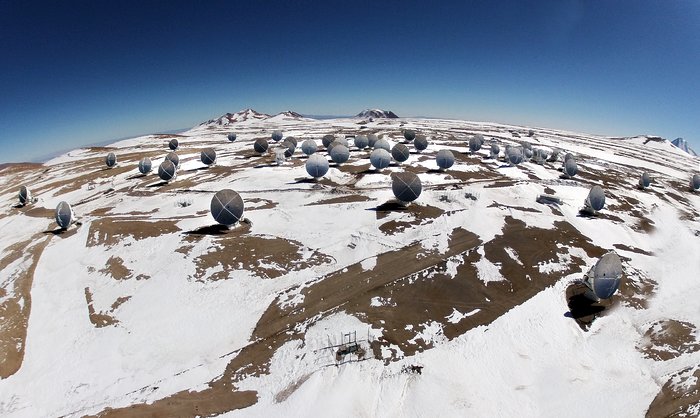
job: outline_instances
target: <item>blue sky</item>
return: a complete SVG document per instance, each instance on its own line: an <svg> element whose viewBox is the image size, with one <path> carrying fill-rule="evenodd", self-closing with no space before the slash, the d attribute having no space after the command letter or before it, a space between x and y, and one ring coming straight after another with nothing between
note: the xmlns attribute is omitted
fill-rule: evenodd
<svg viewBox="0 0 700 418"><path fill-rule="evenodd" d="M57 151L125 136L189 127L212 117L250 107L270 114L289 109L306 114L354 114L367 107L389 108L401 116L424 115L550 127L610 135L657 134L668 138L683 137L700 149L700 2L693 1L459 1L451 2L279 1L204 2L0 1L0 128L1 162L33 160Z"/></svg>

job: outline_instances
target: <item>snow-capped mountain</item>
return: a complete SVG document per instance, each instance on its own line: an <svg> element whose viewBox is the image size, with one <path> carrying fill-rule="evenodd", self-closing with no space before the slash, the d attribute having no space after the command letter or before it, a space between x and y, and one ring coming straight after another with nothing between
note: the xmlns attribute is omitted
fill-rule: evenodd
<svg viewBox="0 0 700 418"><path fill-rule="evenodd" d="M232 416L273 417L344 416L398 417L469 416L484 417L697 416L700 409L700 309L700 262L700 192L689 190L689 178L698 171L697 160L658 137L612 138L536 127L527 139L528 128L503 124L422 118L388 119L358 127L357 118L301 119L282 114L271 117L246 109L176 135L150 135L74 150L44 163L0 167L0 417L159 417ZM374 133L398 149L409 147L408 159L377 170L371 166L369 149L358 149L349 137L349 161L330 165L322 179L312 180L304 167L310 160L298 150L306 140L313 140L323 163L329 160L322 136L353 137ZM584 274L609 250L619 253L625 273L620 288L611 299L596 303L585 297ZM210 212L214 194L223 189L236 190L244 204L243 221L229 229L216 224ZM396 201L393 189L397 174L415 173L422 186L418 198L407 206ZM165 182L156 174L174 138L179 140L177 177ZM603 186L606 203L595 217L580 212L593 186ZM65 200L79 221L63 232L57 228L53 211ZM531 145L534 158L512 166L502 156L507 145L520 151ZM276 129L300 144L286 162L274 163L291 146L269 140ZM421 152L404 140L403 123L429 141ZM578 171L572 178L560 172L566 152L574 156ZM437 155L448 149L455 165L438 171ZM24 184L36 200L18 206L18 192ZM217 152L216 164L208 167L200 158L207 147ZM483 135L484 146L474 152L465 138ZM155 170L142 175L137 167L146 156ZM642 172L653 177L650 188L639 189ZM105 156L113 151L117 165L106 169ZM490 158L491 143L499 146L499 158ZM259 154L253 143L271 144Z"/></svg>
<svg viewBox="0 0 700 418"><path fill-rule="evenodd" d="M305 118L304 116L296 112L289 110L287 111L281 112L274 116L281 116L289 118L293 118L300 119Z"/></svg>
<svg viewBox="0 0 700 418"><path fill-rule="evenodd" d="M234 123L252 120L260 120L265 119L270 117L270 115L258 112L252 109L248 108L235 113L226 113L215 119L211 119L200 124L201 125L214 125L225 126Z"/></svg>
<svg viewBox="0 0 700 418"><path fill-rule="evenodd" d="M400 118L395 113L389 110L375 109L366 109L356 115L356 118L365 118L363 119L372 118L389 118L393 119L396 118Z"/></svg>
<svg viewBox="0 0 700 418"><path fill-rule="evenodd" d="M693 156L698 156L698 155L695 150L693 150L683 138L677 138L670 142L675 146L687 153Z"/></svg>
<svg viewBox="0 0 700 418"><path fill-rule="evenodd" d="M311 120L296 112L289 110L287 111L281 112L277 114L266 119L267 122L274 123L286 123L302 121L307 120Z"/></svg>

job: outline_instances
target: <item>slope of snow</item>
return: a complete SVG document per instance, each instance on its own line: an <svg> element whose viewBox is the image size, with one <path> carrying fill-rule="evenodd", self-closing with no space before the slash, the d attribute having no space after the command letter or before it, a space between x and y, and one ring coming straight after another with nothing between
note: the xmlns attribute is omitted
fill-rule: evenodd
<svg viewBox="0 0 700 418"><path fill-rule="evenodd" d="M538 128L528 139L526 127L439 119L384 120L361 129L355 119L312 120L285 113L270 117L249 109L207 122L179 135L181 164L176 181L163 185L155 173L140 177L136 165L141 156L150 155L154 168L163 161L169 136L149 135L110 144L120 158L116 169L103 169L104 148L83 148L56 158L35 171L4 174L5 192L0 194L0 259L13 256L13 245L31 239L49 242L38 257L30 288L31 305L21 368L0 381L0 414L13 417L78 416L139 404L155 405L180 391L202 391L222 376L235 379L236 390L256 390L258 401L248 408L225 412L223 416L313 416L334 413L341 416L590 416L590 405L605 405L606 416L643 416L669 375L700 363L700 351L688 351L668 361L654 361L637 349L649 322L674 318L700 327L700 311L692 301L699 299L700 195L687 191L687 179L698 167L697 160L664 142L642 137L618 139ZM289 315L314 309L306 304L332 276L357 271L359 283L386 266L391 253L410 249L416 249L406 265L435 256L436 265L361 293L368 307L389 317L411 314L401 302L401 287L418 286L421 273L439 284L469 282L477 292L509 285L506 266L559 276L520 303L483 298L483 305L470 307L458 303L472 294L451 294L454 300L434 302L448 313L400 326L409 336L403 341L382 340L396 331L342 301L275 335L281 338L298 329L302 335L285 341L273 353L265 372L225 375L227 367L247 345L259 342L256 331L269 308ZM299 151L282 166L271 165L272 151L262 157L252 154L252 142L278 129L300 142L330 134L376 133L393 143L403 142L401 122L430 138L428 149L378 173L369 170L368 152L352 149L350 162L333 168L319 182L309 182ZM623 255L628 281L643 275L655 283L644 308L635 307L622 297L585 332L567 314L566 290L597 260L585 250L591 246ZM581 172L575 179L560 179L559 162L541 165L529 161L515 167L487 158L487 149L468 155L467 137L480 133L503 146L531 142L533 146L575 153ZM553 258L529 256L519 234L501 247L504 259L492 258L489 244L520 223L543 234L557 233L564 223L581 241L556 246ZM245 202L247 223L221 235L198 232L214 224L208 210L212 194L223 188L238 190ZM419 199L404 209L382 213L378 206L392 201L391 172L416 171L424 187ZM339 344L339 333L352 332L378 346L361 361L337 363L331 345ZM31 260L17 258L2 270L0 304L20 294L15 272L26 269ZM62 199L70 203L82 224L55 236L51 211ZM579 209L593 184L606 186L606 207L598 218L581 217ZM39 199L33 208L14 208L19 184L29 184ZM449 255L458 229L473 234L477 247ZM458 160L450 170L435 172L435 152L452 148ZM206 169L198 157L203 146L217 149L217 166ZM554 192L563 202L554 208L535 202L537 195ZM636 180L643 170L656 178L650 190L636 190ZM478 319L502 305L508 309L481 324ZM90 309L115 321L98 327ZM132 274L121 278L113 256ZM329 295L341 294L356 283L343 283ZM528 245L546 252L548 243L533 241ZM225 139L231 129L238 133L235 143ZM475 322L453 336L451 328ZM409 355L404 345L422 347ZM409 370L414 365L423 366L421 375ZM637 226L644 219L652 228Z"/></svg>

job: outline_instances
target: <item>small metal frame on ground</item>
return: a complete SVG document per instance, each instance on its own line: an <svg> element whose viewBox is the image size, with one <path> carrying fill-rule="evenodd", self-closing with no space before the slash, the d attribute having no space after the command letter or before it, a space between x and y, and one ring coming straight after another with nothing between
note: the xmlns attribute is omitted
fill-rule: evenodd
<svg viewBox="0 0 700 418"><path fill-rule="evenodd" d="M370 342L369 329L367 339L358 340L356 331L340 333L340 344L333 344L329 335L328 338L328 346L322 348L318 351L330 350L335 360L335 365L339 365L347 363L360 361L364 360L367 353L364 342L368 345Z"/></svg>

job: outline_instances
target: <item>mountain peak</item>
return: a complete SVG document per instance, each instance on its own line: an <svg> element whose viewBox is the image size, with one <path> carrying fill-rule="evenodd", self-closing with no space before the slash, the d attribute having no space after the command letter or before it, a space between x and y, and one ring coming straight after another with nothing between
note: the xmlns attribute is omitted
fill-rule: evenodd
<svg viewBox="0 0 700 418"><path fill-rule="evenodd" d="M366 109L356 115L356 117L361 118L398 118L400 117L390 110L374 109Z"/></svg>
<svg viewBox="0 0 700 418"><path fill-rule="evenodd" d="M282 112L274 116L281 116L293 118L304 118L304 116L296 112L289 110Z"/></svg>
<svg viewBox="0 0 700 418"><path fill-rule="evenodd" d="M698 154L693 149L689 147L688 143L682 138L677 138L670 142L675 146L687 153L693 156L698 156Z"/></svg>
<svg viewBox="0 0 700 418"><path fill-rule="evenodd" d="M218 125L223 126L238 122L255 119L261 120L270 117L270 115L258 112L251 108L247 108L240 111L233 113L226 113L214 119L211 119L200 124L201 125Z"/></svg>

